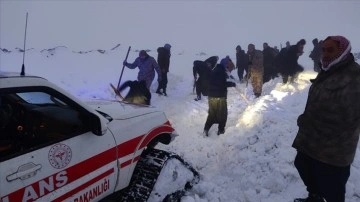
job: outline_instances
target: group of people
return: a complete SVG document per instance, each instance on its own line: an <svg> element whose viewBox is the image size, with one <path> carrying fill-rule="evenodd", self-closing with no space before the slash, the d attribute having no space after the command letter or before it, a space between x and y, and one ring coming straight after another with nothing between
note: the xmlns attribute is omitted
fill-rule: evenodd
<svg viewBox="0 0 360 202"><path fill-rule="evenodd" d="M303 39L302 39L294 45L290 45L288 41L286 46L279 51L276 47L270 47L267 42L263 43L263 50L257 50L254 44L249 44L246 52L242 49L240 45L236 46L236 64L235 69L237 69L237 73L240 83L246 82L247 84L250 80L255 98L261 96L263 84L281 75L283 79L283 83L294 82L298 74L304 70L302 66L298 64L298 59L304 52L304 47L307 42ZM201 95L207 96L209 82L209 71L215 66L209 61L213 56L204 61L195 60L193 64L194 86L196 89L196 101L201 99ZM316 51L311 51L315 53L310 55L315 58Z"/></svg>
<svg viewBox="0 0 360 202"><path fill-rule="evenodd" d="M312 84L309 90L305 111L298 117L297 122L299 129L292 145L297 151L294 164L308 191L308 196L304 198L297 198L293 202L345 202L346 184L350 175L350 167L354 159L359 139L360 129L360 65L356 63L351 50L350 41L342 36L330 36L323 40L313 39L314 48L308 56L314 61L314 71L318 73L317 77L311 80ZM264 51L256 50L254 44L249 44L247 54L238 46L236 47L237 55L236 67L238 72L239 80L251 78L255 96L261 95L262 83L277 76L276 71L283 77L283 83L293 82L299 72L304 70L296 61L304 52L305 39L301 39L294 45L289 45L277 53L268 48L268 44L264 43ZM231 60L227 58L222 59L220 64L212 63L213 56L204 61L194 61L194 79L196 80L197 100L201 99L201 94L209 96L208 101L209 106L208 115L204 128L204 132L207 137L210 127L215 123L219 123L217 135L224 134L227 115L226 88L237 85L227 81ZM210 73L203 73L207 68L211 70ZM199 92L197 86L203 86ZM272 58L273 63L264 61L271 61Z"/></svg>
<svg viewBox="0 0 360 202"><path fill-rule="evenodd" d="M155 71L157 74L158 87L156 91L157 94L167 96L166 88L167 88L168 79L167 75L169 71L171 52L171 45L167 43L162 47L157 48L158 56L157 60L148 54L145 50L141 50L138 56L133 63L129 63L125 60L123 63L123 65L131 69L139 68L137 80L133 81L126 81L117 89L121 92L128 87L131 88L123 100L132 103L139 104L143 104L150 105L151 95L150 88L155 77Z"/></svg>
<svg viewBox="0 0 360 202"><path fill-rule="evenodd" d="M313 39L314 48L309 56L314 62L314 71L318 72L316 78L312 79L304 112L298 117L297 122L299 129L292 145L297 151L294 164L308 191L308 197L295 199L294 202L345 202L346 184L350 175L350 167L354 159L359 138L360 128L360 65L356 63L351 50L350 41L342 36L330 36L323 40ZM250 79L256 97L261 96L263 83L281 74L284 83L293 82L299 72L304 71L297 61L304 52L305 39L301 39L294 45L288 44L278 52L276 48L269 47L267 43L263 44L263 51L257 50L254 44L249 44L247 53L238 46L236 48L236 66L228 56L219 60L217 56L210 57L204 61L194 60L193 73L197 97L194 100L201 100L201 95L208 96L208 115L204 128L204 135L209 136L209 130L213 124L218 123L218 135L225 133L225 127L227 119L227 88L237 86L231 79L230 71L236 68L240 82ZM166 95L167 74L169 66L170 46L162 47L169 51L159 51L158 63L144 51L140 51L139 57L131 64L124 61L124 65L130 68L139 67L138 81L148 90L154 78L155 70L158 74L159 87L156 92ZM159 61L162 57L166 62Z"/></svg>
<svg viewBox="0 0 360 202"><path fill-rule="evenodd" d="M282 48L280 52L276 47L272 48L267 43L263 43L263 50L256 50L254 44L249 44L247 52L243 51L240 45L236 46L236 64L234 69L237 69L237 73L240 83L246 82L250 81L252 86L255 97L261 96L263 84L280 75L283 77L283 83L293 82L299 72L303 71L303 68L298 64L297 60L303 53L304 45L307 43L302 38L297 44L291 46L289 42L286 43L287 47ZM155 72L157 73L158 83L156 94L168 96L166 91L168 80L167 75L169 71L171 52L171 45L167 43L164 46L157 49L158 55L157 61L144 50L141 50L133 63L129 63L125 60L123 65L131 69L139 68L137 81L126 82L118 90L123 90L127 87L136 86L148 96L150 91L150 87L155 77ZM201 96L208 96L208 90L210 83L210 72L216 65L217 61L216 56L212 56L204 61L196 60L193 63L194 89L196 89L196 96L195 101L201 100ZM144 104L150 104L151 95L140 99L133 90L125 97L125 101L134 102ZM319 68L315 65L319 63L319 42L317 46L313 40L314 48L310 56L314 61L314 70ZM231 73L232 69L227 71Z"/></svg>

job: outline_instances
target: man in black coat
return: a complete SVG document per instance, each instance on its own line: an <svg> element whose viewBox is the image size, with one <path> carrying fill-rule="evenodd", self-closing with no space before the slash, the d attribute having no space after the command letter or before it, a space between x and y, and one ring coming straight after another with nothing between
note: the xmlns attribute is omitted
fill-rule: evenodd
<svg viewBox="0 0 360 202"><path fill-rule="evenodd" d="M239 44L236 48L236 64L237 72L239 79L240 83L244 82L243 77L245 71L246 73L247 76L248 74L248 68L249 58L247 54L246 54L244 50L243 51L241 47ZM245 77L247 78L246 75Z"/></svg>
<svg viewBox="0 0 360 202"><path fill-rule="evenodd" d="M218 60L218 56L212 56L205 60L206 61L195 60L193 64L193 73L196 90L197 97L194 100L196 101L201 100L201 95L206 96L208 95L209 81L210 77L211 69L214 68Z"/></svg>
<svg viewBox="0 0 360 202"><path fill-rule="evenodd" d="M302 55L304 51L303 50L306 43L307 42L303 39L299 40L296 45L291 45L288 49L284 48L283 48L275 59L275 63L277 68L283 79L283 83L286 84L289 80L292 84L297 77L298 73L302 72L304 69L298 63L298 57Z"/></svg>
<svg viewBox="0 0 360 202"><path fill-rule="evenodd" d="M210 76L209 88L208 103L209 107L208 112L208 116L204 128L204 133L207 137L209 130L213 124L218 123L218 130L217 134L219 135L225 133L225 128L227 120L228 111L227 106L227 87L233 87L237 85L235 83L227 80L228 76L226 72L226 68L230 68L234 66L234 65L229 58L223 58L220 63L216 65L216 67L212 69Z"/></svg>
<svg viewBox="0 0 360 202"><path fill-rule="evenodd" d="M158 57L157 62L160 68L161 72L161 77L162 79L157 83L159 84L157 89L156 92L156 93L161 94L167 96L166 90L168 81L167 73L169 72L170 59L171 55L170 48L171 50L171 45L169 44L165 44L164 47L160 47L157 49L158 55ZM162 93L161 91L162 89Z"/></svg>
<svg viewBox="0 0 360 202"><path fill-rule="evenodd" d="M321 45L322 41L319 42L317 38L316 38L312 40L313 46L314 44L314 47L309 56L313 61L314 67L314 71L316 72L320 72L320 67L321 51Z"/></svg>
<svg viewBox="0 0 360 202"><path fill-rule="evenodd" d="M263 64L264 68L263 83L265 83L276 77L277 77L277 73L275 69L274 62L277 53L274 48L270 47L267 42L263 43Z"/></svg>
<svg viewBox="0 0 360 202"><path fill-rule="evenodd" d="M146 86L146 82L143 80L139 81L136 80L132 81L127 81L120 86L118 90L120 92L124 90L124 89L128 87L130 88L129 91L123 100L129 102L129 103L140 104L150 105L151 98L151 94L149 90Z"/></svg>

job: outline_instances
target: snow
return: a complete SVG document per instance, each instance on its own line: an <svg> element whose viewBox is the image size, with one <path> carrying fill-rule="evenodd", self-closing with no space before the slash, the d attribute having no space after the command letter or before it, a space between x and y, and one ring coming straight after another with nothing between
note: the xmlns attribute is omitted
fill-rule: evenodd
<svg viewBox="0 0 360 202"><path fill-rule="evenodd" d="M183 164L178 160L176 159L171 159L166 162L158 178L150 196L148 200L149 201L160 201L165 198L164 197L170 193L175 193L176 191L183 190L185 185L187 182L191 182L194 178L194 173L193 173Z"/></svg>
<svg viewBox="0 0 360 202"><path fill-rule="evenodd" d="M290 26L287 33L273 34L263 37L248 30L240 38L233 38L240 28L236 29L234 33L225 33L228 27L233 27L237 24L219 24L236 19L235 9L225 12L220 11L233 8L236 2L230 1L225 3L198 1L183 3L176 1L169 3L162 1L138 7L141 2L119 1L122 7L116 7L122 17L127 16L126 21L115 15L114 1L91 1L92 7L85 7L81 2L64 1L72 5L66 17L75 16L77 6L84 6L83 13L72 22L67 20L70 25L64 25L59 12L55 10L57 6L67 7L59 1L41 12L35 12L38 4L50 4L44 1L23 1L20 7L15 1L0 1L1 23L0 47L13 51L9 53L0 51L0 71L20 71L23 55L14 49L22 45L23 26L9 26L9 22L23 24L26 10L30 10L29 41L25 59L26 73L44 77L83 100L94 99L116 99L108 83L117 84L128 46L133 45L128 61L132 62L137 57L139 49L150 49L149 54L156 58L156 48L166 43L172 44L172 53L167 97L157 95L155 91L157 86L156 78L151 87L152 97L151 104L164 111L179 135L172 144L157 147L179 154L201 174L200 182L182 198L181 202L287 202L299 197L306 196L306 189L301 180L293 163L296 152L291 146L298 129L296 122L297 118L304 110L311 78L315 77L316 73L312 71L312 62L308 57L308 53L312 48L311 40L315 37L323 38L330 34L335 34L333 28L329 28L328 22L341 22L346 19L347 23L339 24L339 30L351 40L354 52L360 52L359 27L355 22L359 19L359 2L351 1L346 2L332 1L325 6L330 14L327 18L337 17L338 21L326 20L323 15L316 13L324 3L323 1L286 2L278 1L267 3L256 1L252 4L246 1L241 9L245 17L238 19L245 26L243 19L249 16L251 8L257 9L255 21L260 25L261 13L273 9L279 19L286 18L279 13L295 5L302 8L292 10L299 18L294 21L308 23L309 28ZM301 38L307 39L305 54L298 60L306 68L294 84L283 85L279 77L264 85L262 96L257 99L253 96L251 85L237 83L237 88L229 88L228 97L228 118L225 135L216 136L217 124L210 128L210 137L203 137L203 129L207 115L207 98L203 97L201 101L194 101L192 69L192 61L203 60L215 54L222 58L228 55L235 61L235 48L239 43L245 50L248 43L253 42L259 50L264 40L268 40L270 46L290 40L293 44ZM360 201L360 160L358 147L357 154L351 168L351 175L347 184L346 201L351 202ZM156 20L160 19L157 14L165 10L167 15L173 14L168 20L178 22L178 27L169 23L169 34L165 37L158 30ZM191 35L198 25L202 25L206 19L220 27L205 28L209 36ZM109 23L95 24L101 28L88 30L90 25L76 26L87 19L99 22L110 19ZM137 71L125 68L122 82L136 79ZM113 27L120 26L124 32L114 29L115 33L122 37L114 37L103 24L109 24ZM192 19L200 7L205 7L204 13L208 18ZM39 30L40 22L47 22L48 30L43 35ZM339 6L348 9L341 15L333 15ZM171 183L165 180L158 186L171 187ZM65 32L66 26L74 28L73 33ZM250 30L264 33L255 26L250 26ZM99 13L94 13L92 9L100 4ZM141 25L147 30L154 30L154 33L145 33ZM188 9L188 16L181 12L184 8ZM140 17L149 19L143 25ZM105 49L105 54L100 53L96 49ZM83 54L77 53L80 51L93 50ZM240 93L244 94L249 103L241 97ZM48 20L39 21L45 16L49 16ZM307 12L308 18L304 17L304 8ZM122 45L111 51L118 43ZM153 9L144 13L144 8ZM48 51L42 49L58 47ZM155 202L157 198L153 198L148 201ZM178 176L188 176L187 172ZM86 35L85 30L90 34L86 37L81 37ZM119 20L122 24L113 24ZM104 12L109 8L112 12ZM37 18L36 24L32 17ZM318 19L310 18L317 15ZM237 77L234 71L232 76ZM153 29L148 23L153 24Z"/></svg>
<svg viewBox="0 0 360 202"><path fill-rule="evenodd" d="M238 83L236 88L229 88L228 97L228 108L229 112L225 135L216 136L217 124L210 128L210 137L204 137L203 130L207 115L207 96L198 102L194 101L192 70L192 60L178 58L190 58L194 56L185 54L179 55L173 50L172 61L169 75L168 96L159 96L155 92L157 85L155 81L151 87L152 95L151 104L164 111L179 135L171 145L158 145L159 148L177 153L195 168L201 175L200 181L181 201L186 202L225 201L260 201L264 202L283 201L290 201L294 198L306 195L305 188L293 164L296 151L291 146L297 131L296 118L303 112L311 79L317 75L314 71L307 70L299 75L299 79L293 84L283 85L279 77L263 86L263 95L257 99L253 96L251 85L247 87L243 84ZM32 48L26 54L26 70L27 74L43 76L83 100L96 99L116 99L108 82L117 83L122 66L120 55L126 51L128 47L122 47L118 50L108 51L104 54L95 51L85 54L75 53L65 48L56 49L51 56ZM351 168L351 175L347 185L347 201L360 201L360 159L358 154ZM2 71L20 71L22 59L22 53L15 51L0 54ZM137 70L124 69L123 81L136 79ZM182 68L188 72L182 75L174 74L171 69ZM175 185L163 180L163 184L157 185L167 187L171 190ZM244 94L248 100L249 104L240 96L240 92ZM209 56L199 56L199 59L203 60ZM312 65L309 60L304 66ZM186 172L179 176L189 176ZM149 54L155 56L153 49ZM171 173L163 176L165 180ZM131 56L138 53L131 52Z"/></svg>

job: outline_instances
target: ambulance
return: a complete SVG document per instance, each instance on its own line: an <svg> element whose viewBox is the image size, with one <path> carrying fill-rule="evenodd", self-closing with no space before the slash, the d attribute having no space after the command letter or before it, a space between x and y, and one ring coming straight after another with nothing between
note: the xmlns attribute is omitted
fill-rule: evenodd
<svg viewBox="0 0 360 202"><path fill-rule="evenodd" d="M98 201L125 188L129 185L137 163L146 149L152 148L158 143L168 144L173 141L177 134L164 113L151 106L139 105L113 100L94 100L87 102L80 100L44 78L33 76L23 76L18 73L0 72L0 202L54 201Z"/></svg>

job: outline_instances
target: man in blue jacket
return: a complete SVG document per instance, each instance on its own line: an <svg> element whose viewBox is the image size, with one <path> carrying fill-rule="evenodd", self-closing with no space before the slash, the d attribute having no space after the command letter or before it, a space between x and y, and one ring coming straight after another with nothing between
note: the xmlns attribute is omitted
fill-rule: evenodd
<svg viewBox="0 0 360 202"><path fill-rule="evenodd" d="M159 66L156 61L153 57L149 56L145 50L141 50L139 53L139 57L137 57L133 63L127 63L127 60L122 63L127 67L131 69L135 69L137 67L139 68L139 72L137 78L138 82L144 80L146 83L146 87L150 90L151 85L155 77L155 70L157 73L159 82L162 80L161 75L161 71Z"/></svg>

